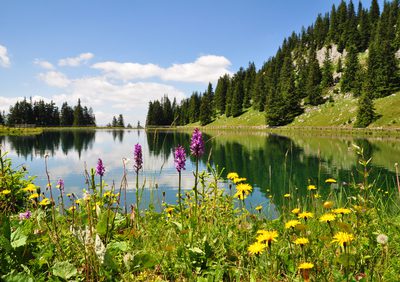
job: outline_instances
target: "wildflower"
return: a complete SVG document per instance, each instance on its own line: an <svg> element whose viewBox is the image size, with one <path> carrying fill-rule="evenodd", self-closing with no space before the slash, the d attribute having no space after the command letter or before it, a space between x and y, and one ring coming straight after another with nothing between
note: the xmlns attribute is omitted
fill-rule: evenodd
<svg viewBox="0 0 400 282"><path fill-rule="evenodd" d="M323 207L326 209L328 209L332 208L333 204L334 203L330 201L326 201L323 203Z"/></svg>
<svg viewBox="0 0 400 282"><path fill-rule="evenodd" d="M309 239L304 237L299 237L301 238L297 238L294 242L294 244L299 245L303 247L305 245L309 243Z"/></svg>
<svg viewBox="0 0 400 282"><path fill-rule="evenodd" d="M71 193L69 193L68 192L67 197L71 197Z"/></svg>
<svg viewBox="0 0 400 282"><path fill-rule="evenodd" d="M138 142L135 146L134 151L134 163L135 161L134 167L137 174L141 168L143 164L142 149L141 145Z"/></svg>
<svg viewBox="0 0 400 282"><path fill-rule="evenodd" d="M11 193L11 190L6 189L1 192L3 195L7 195Z"/></svg>
<svg viewBox="0 0 400 282"><path fill-rule="evenodd" d="M75 199L75 204L80 205L81 205L81 201L82 200L78 199L76 201Z"/></svg>
<svg viewBox="0 0 400 282"><path fill-rule="evenodd" d="M355 237L351 234L346 232L339 232L335 234L333 238L335 239L331 241L333 242L332 243L336 242L340 246L346 247L348 243L350 243L354 238Z"/></svg>
<svg viewBox="0 0 400 282"><path fill-rule="evenodd" d="M314 195L315 200L316 199L322 198L321 197L321 195L317 193Z"/></svg>
<svg viewBox="0 0 400 282"><path fill-rule="evenodd" d="M285 228L287 229L291 228L295 228L297 225L301 224L299 220L291 220L285 223Z"/></svg>
<svg viewBox="0 0 400 282"><path fill-rule="evenodd" d="M231 172L227 174L227 179L234 180L235 178L239 178L239 175L235 172Z"/></svg>
<svg viewBox="0 0 400 282"><path fill-rule="evenodd" d="M313 263L303 262L305 263L301 263L298 267L299 270L305 270L310 269L314 267L314 264Z"/></svg>
<svg viewBox="0 0 400 282"><path fill-rule="evenodd" d="M234 198L239 198L237 199L243 200L247 197L245 193L242 191L238 191L234 194Z"/></svg>
<svg viewBox="0 0 400 282"><path fill-rule="evenodd" d="M58 188L63 195L64 192L64 181L63 179L59 179L57 182L56 188Z"/></svg>
<svg viewBox="0 0 400 282"><path fill-rule="evenodd" d="M25 212L19 214L19 219L21 220L25 219L29 219L31 217L31 213L29 210Z"/></svg>
<svg viewBox="0 0 400 282"><path fill-rule="evenodd" d="M83 196L84 201L90 201L91 195L87 192L85 192Z"/></svg>
<svg viewBox="0 0 400 282"><path fill-rule="evenodd" d="M257 211L261 211L262 210L262 206L260 205L258 206L256 206L255 209Z"/></svg>
<svg viewBox="0 0 400 282"><path fill-rule="evenodd" d="M103 176L105 172L105 168L101 159L99 158L97 163L96 170L97 175L101 176L101 177Z"/></svg>
<svg viewBox="0 0 400 282"><path fill-rule="evenodd" d="M25 188L21 189L26 192L35 192L36 190L36 186L33 184L32 183L28 184Z"/></svg>
<svg viewBox="0 0 400 282"><path fill-rule="evenodd" d="M310 191L312 190L316 190L317 189L315 185L308 185L307 189Z"/></svg>
<svg viewBox="0 0 400 282"><path fill-rule="evenodd" d="M260 230L256 233L260 235L256 238L259 243L266 243L269 248L272 242L273 241L277 242L276 238L278 237L278 232L274 230L270 231L264 230Z"/></svg>
<svg viewBox="0 0 400 282"><path fill-rule="evenodd" d="M289 193L285 193L287 194L284 194L284 198L290 198L291 195Z"/></svg>
<svg viewBox="0 0 400 282"><path fill-rule="evenodd" d="M245 195L249 195L252 190L252 186L248 184L243 184L241 183L236 186L237 191L239 191L245 194Z"/></svg>
<svg viewBox="0 0 400 282"><path fill-rule="evenodd" d="M46 206L50 204L50 200L48 198L44 198L43 200L39 202L39 205L44 206Z"/></svg>
<svg viewBox="0 0 400 282"><path fill-rule="evenodd" d="M71 206L68 210L71 212L75 211L76 209L76 207L75 206Z"/></svg>
<svg viewBox="0 0 400 282"><path fill-rule="evenodd" d="M306 220L309 218L313 218L314 214L313 216L313 213L309 212L301 212L303 213L298 214L298 218L304 218Z"/></svg>
<svg viewBox="0 0 400 282"><path fill-rule="evenodd" d="M234 184L235 184L241 183L247 180L247 178L234 178L233 180Z"/></svg>
<svg viewBox="0 0 400 282"><path fill-rule="evenodd" d="M202 134L198 128L196 128L193 133L192 135L191 142L190 146L191 154L196 157L201 157L204 153L204 142L202 138Z"/></svg>
<svg viewBox="0 0 400 282"><path fill-rule="evenodd" d="M168 217L171 217L174 210L174 208L173 207L169 207L165 209L165 213L166 212Z"/></svg>
<svg viewBox="0 0 400 282"><path fill-rule="evenodd" d="M388 242L388 236L387 236L383 234L379 234L376 239L378 243L382 245L386 245Z"/></svg>
<svg viewBox="0 0 400 282"><path fill-rule="evenodd" d="M266 246L264 246L266 245L259 242L254 242L256 243L251 244L248 248L249 253L252 255L256 255L261 254L264 250Z"/></svg>
<svg viewBox="0 0 400 282"><path fill-rule="evenodd" d="M39 194L38 193L34 193L28 197L30 198L28 199L34 199L39 198Z"/></svg>
<svg viewBox="0 0 400 282"><path fill-rule="evenodd" d="M296 215L300 213L300 208L295 208L291 211L293 214L297 214Z"/></svg>
<svg viewBox="0 0 400 282"><path fill-rule="evenodd" d="M325 180L325 183L330 183L328 184L337 183L337 181L336 180L332 178L329 178Z"/></svg>
<svg viewBox="0 0 400 282"><path fill-rule="evenodd" d="M332 213L344 215L345 214L350 214L351 212L351 210L346 208L338 208L331 211L334 212Z"/></svg>
<svg viewBox="0 0 400 282"><path fill-rule="evenodd" d="M334 214L330 213L325 213L327 214L322 215L319 219L320 222L324 222L328 223L335 220L336 216Z"/></svg>
<svg viewBox="0 0 400 282"><path fill-rule="evenodd" d="M112 194L111 191L108 191L104 193L103 196L104 197L111 197Z"/></svg>
<svg viewBox="0 0 400 282"><path fill-rule="evenodd" d="M182 146L178 145L180 146L176 147L174 155L175 159L174 158L175 166L178 172L181 172L182 169L185 170L186 155L185 150Z"/></svg>

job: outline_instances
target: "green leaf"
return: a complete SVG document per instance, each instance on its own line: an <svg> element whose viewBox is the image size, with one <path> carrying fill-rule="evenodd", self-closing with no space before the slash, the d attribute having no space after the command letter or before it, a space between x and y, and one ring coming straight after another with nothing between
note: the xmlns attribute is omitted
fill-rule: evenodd
<svg viewBox="0 0 400 282"><path fill-rule="evenodd" d="M24 234L23 233L21 226L20 228L17 228L11 235L11 245L14 249L15 248L26 245L26 243L28 238L29 237Z"/></svg>
<svg viewBox="0 0 400 282"><path fill-rule="evenodd" d="M178 222L174 221L170 222L175 225L178 229L180 231L182 231L182 224Z"/></svg>
<svg viewBox="0 0 400 282"><path fill-rule="evenodd" d="M10 240L11 238L11 234L10 221L8 216L3 215L3 216L0 217L0 231L3 236L7 239Z"/></svg>
<svg viewBox="0 0 400 282"><path fill-rule="evenodd" d="M153 268L157 263L156 259L151 255L147 253L139 253L134 256L132 264L134 266L135 270L139 270L149 268Z"/></svg>
<svg viewBox="0 0 400 282"><path fill-rule="evenodd" d="M104 212L100 215L99 220L96 226L96 229L99 235L105 235L107 231L107 214L108 213ZM111 222L111 220L108 221Z"/></svg>
<svg viewBox="0 0 400 282"><path fill-rule="evenodd" d="M34 282L34 280L31 276L26 273L16 273L12 272L6 275L1 277L3 280L1 281L10 282L22 282L20 281L27 282Z"/></svg>
<svg viewBox="0 0 400 282"><path fill-rule="evenodd" d="M108 244L107 249L110 250L117 250L123 252L127 252L129 250L129 246L127 242L112 242Z"/></svg>
<svg viewBox="0 0 400 282"><path fill-rule="evenodd" d="M72 277L73 277L77 274L77 270L76 267L67 261L62 261L64 262L57 262L53 267L53 275L61 278L67 280Z"/></svg>

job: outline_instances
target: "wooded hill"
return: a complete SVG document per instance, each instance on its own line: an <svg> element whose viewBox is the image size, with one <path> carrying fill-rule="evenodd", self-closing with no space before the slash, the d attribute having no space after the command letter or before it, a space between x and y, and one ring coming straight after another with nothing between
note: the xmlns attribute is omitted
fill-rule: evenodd
<svg viewBox="0 0 400 282"><path fill-rule="evenodd" d="M356 9L352 1L348 2L342 1L337 8L334 4L329 13L318 15L314 23L306 28L302 28L300 33L293 33L285 39L275 55L267 60L258 71L252 62L245 68L241 67L233 76L225 75L219 78L214 92L211 83L203 94L196 92L179 104L175 100L171 103L166 95L161 101L150 101L146 123L147 126L168 125L184 125L197 122L205 126L218 116L233 117L240 116L245 110L250 108L265 113L266 123L271 126L279 126L291 123L298 115L302 114L306 105L316 106L333 100L335 95L346 93L351 94L358 102L357 118L353 126L365 127L375 120L374 99L385 97L400 89L399 63L398 59L400 44L400 23L399 0L384 3L382 13L377 1L373 0L369 8L363 8L361 1Z"/></svg>

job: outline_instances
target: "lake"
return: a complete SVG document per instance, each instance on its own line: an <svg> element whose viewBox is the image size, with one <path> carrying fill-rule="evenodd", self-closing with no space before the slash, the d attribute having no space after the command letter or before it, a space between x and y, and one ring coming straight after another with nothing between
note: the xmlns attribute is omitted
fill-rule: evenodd
<svg viewBox="0 0 400 282"><path fill-rule="evenodd" d="M347 189L352 189L352 184L361 180L357 168L358 158L351 144L355 144L363 148L366 158L372 158L370 176L383 191L395 191L396 184L394 164L400 161L400 140L392 138L359 139L350 137L333 137L309 135L299 133L283 136L260 131L214 131L203 134L206 145L206 152L200 163L200 168L205 170L208 159L212 166L218 165L225 168L224 176L229 172L233 171L248 179L248 183L254 186L254 191L246 202L253 207L260 204L267 206L271 197L278 206L283 200L283 195L290 192L300 196L307 193L307 185L312 184L316 185L320 194L327 193L330 187L324 181L328 178L335 178L339 183L334 185ZM128 165L128 202L134 202L135 196L134 190L136 177L133 169L133 149L135 144L140 143L143 148L144 165L139 182L145 184L143 204L146 208L150 201L158 207L164 200L171 205L176 202L178 175L174 166L173 150L178 144L183 145L188 153L191 132L131 130L54 130L31 136L0 136L0 141L4 150L9 152L8 157L12 158L14 166L25 166L31 175L38 175L34 183L45 189L47 181L44 156L48 154L48 169L53 186L60 177L65 181L66 193L74 193L81 197L83 189L87 189L84 173L85 165L88 169L95 168L98 158L102 159L106 168L105 181L110 187L114 184L118 191L123 174L123 157L132 160ZM183 189L190 190L194 183L193 173L195 161L191 158L181 176Z"/></svg>

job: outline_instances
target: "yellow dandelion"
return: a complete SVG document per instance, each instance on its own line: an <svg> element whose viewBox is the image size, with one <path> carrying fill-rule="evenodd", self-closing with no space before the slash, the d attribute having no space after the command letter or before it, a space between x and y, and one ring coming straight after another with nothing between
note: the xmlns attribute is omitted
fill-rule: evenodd
<svg viewBox="0 0 400 282"><path fill-rule="evenodd" d="M241 183L247 180L247 178L234 178L233 180L234 184L235 184Z"/></svg>
<svg viewBox="0 0 400 282"><path fill-rule="evenodd" d="M71 212L72 212L76 210L76 207L75 206L71 206L71 207L67 209Z"/></svg>
<svg viewBox="0 0 400 282"><path fill-rule="evenodd" d="M298 220L291 220L285 223L285 228L287 229L291 228L295 228L298 225L302 223Z"/></svg>
<svg viewBox="0 0 400 282"><path fill-rule="evenodd" d="M69 193L68 192L67 197L71 197L71 193Z"/></svg>
<svg viewBox="0 0 400 282"><path fill-rule="evenodd" d="M351 212L351 210L346 208L338 208L331 211L334 212L332 213L344 215L345 214L350 214Z"/></svg>
<svg viewBox="0 0 400 282"><path fill-rule="evenodd" d="M310 191L312 190L316 190L317 189L315 185L308 185L307 189Z"/></svg>
<svg viewBox="0 0 400 282"><path fill-rule="evenodd" d="M75 199L75 204L80 205L81 205L81 201L82 200L78 199L76 201Z"/></svg>
<svg viewBox="0 0 400 282"><path fill-rule="evenodd" d="M329 178L325 180L325 183L330 183L328 184L337 183L337 181L336 180L332 178Z"/></svg>
<svg viewBox="0 0 400 282"><path fill-rule="evenodd" d="M332 243L334 243L336 242L339 246L346 247L354 238L353 234L352 234L345 232L339 232L335 234L333 238Z"/></svg>
<svg viewBox="0 0 400 282"><path fill-rule="evenodd" d="M239 175L235 172L230 172L229 174L228 172L227 178L231 180L234 180L235 178L239 178Z"/></svg>
<svg viewBox="0 0 400 282"><path fill-rule="evenodd" d="M329 209L333 207L333 202L331 201L326 201L323 203L323 207L326 209Z"/></svg>
<svg viewBox="0 0 400 282"><path fill-rule="evenodd" d="M171 217L174 210L174 208L173 207L169 207L165 209L165 213L166 212L168 217Z"/></svg>
<svg viewBox="0 0 400 282"><path fill-rule="evenodd" d="M302 218L306 220L309 218L313 218L314 217L313 213L309 212L303 212L298 214L298 218Z"/></svg>
<svg viewBox="0 0 400 282"><path fill-rule="evenodd" d="M268 244L269 247L271 243L273 241L277 242L276 238L278 237L278 232L275 230L270 231L266 230L260 230L256 233L260 235L256 238L259 243L264 243Z"/></svg>
<svg viewBox="0 0 400 282"><path fill-rule="evenodd" d="M335 220L336 217L335 214L329 213L327 213L323 215L319 218L320 223L321 222L323 222L328 223Z"/></svg>
<svg viewBox="0 0 400 282"><path fill-rule="evenodd" d="M299 237L301 238L297 238L294 242L294 244L298 245L303 246L307 244L309 244L309 239L304 237Z"/></svg>
<svg viewBox="0 0 400 282"><path fill-rule="evenodd" d="M11 190L6 189L1 192L3 195L7 195L11 193Z"/></svg>
<svg viewBox="0 0 400 282"><path fill-rule="evenodd" d="M243 191L238 191L234 194L234 198L239 198L237 199L243 200L247 197L244 193Z"/></svg>
<svg viewBox="0 0 400 282"><path fill-rule="evenodd" d="M257 255L263 253L264 249L265 249L266 245L259 242L256 242L252 244L248 247L248 252L252 255Z"/></svg>
<svg viewBox="0 0 400 282"><path fill-rule="evenodd" d="M27 198L31 199L35 199L39 198L39 194L38 193L34 193Z"/></svg>
<svg viewBox="0 0 400 282"><path fill-rule="evenodd" d="M297 214L296 215L300 213L300 208L295 208L291 211L293 214Z"/></svg>
<svg viewBox="0 0 400 282"><path fill-rule="evenodd" d="M50 200L48 198L44 198L43 200L39 202L39 205L44 206L46 206L50 204Z"/></svg>
<svg viewBox="0 0 400 282"><path fill-rule="evenodd" d="M311 269L315 266L314 265L313 263L303 262L305 263L301 263L298 267L299 270L304 270Z"/></svg>
<svg viewBox="0 0 400 282"><path fill-rule="evenodd" d="M35 192L36 190L36 186L33 184L32 183L28 184L25 188L21 189L26 192Z"/></svg>
<svg viewBox="0 0 400 282"><path fill-rule="evenodd" d="M258 206L256 206L255 209L257 211L261 211L263 207L260 205Z"/></svg>
<svg viewBox="0 0 400 282"><path fill-rule="evenodd" d="M108 191L104 193L103 196L104 197L111 197L112 195L111 191Z"/></svg>
<svg viewBox="0 0 400 282"><path fill-rule="evenodd" d="M317 193L314 195L315 200L316 199L322 198L321 197L321 195Z"/></svg>
<svg viewBox="0 0 400 282"><path fill-rule="evenodd" d="M284 194L284 198L290 198L291 195L288 193L286 194Z"/></svg>
<svg viewBox="0 0 400 282"><path fill-rule="evenodd" d="M252 190L252 186L248 184L245 184L241 183L236 186L236 189L239 193L239 191L247 195L249 195Z"/></svg>

